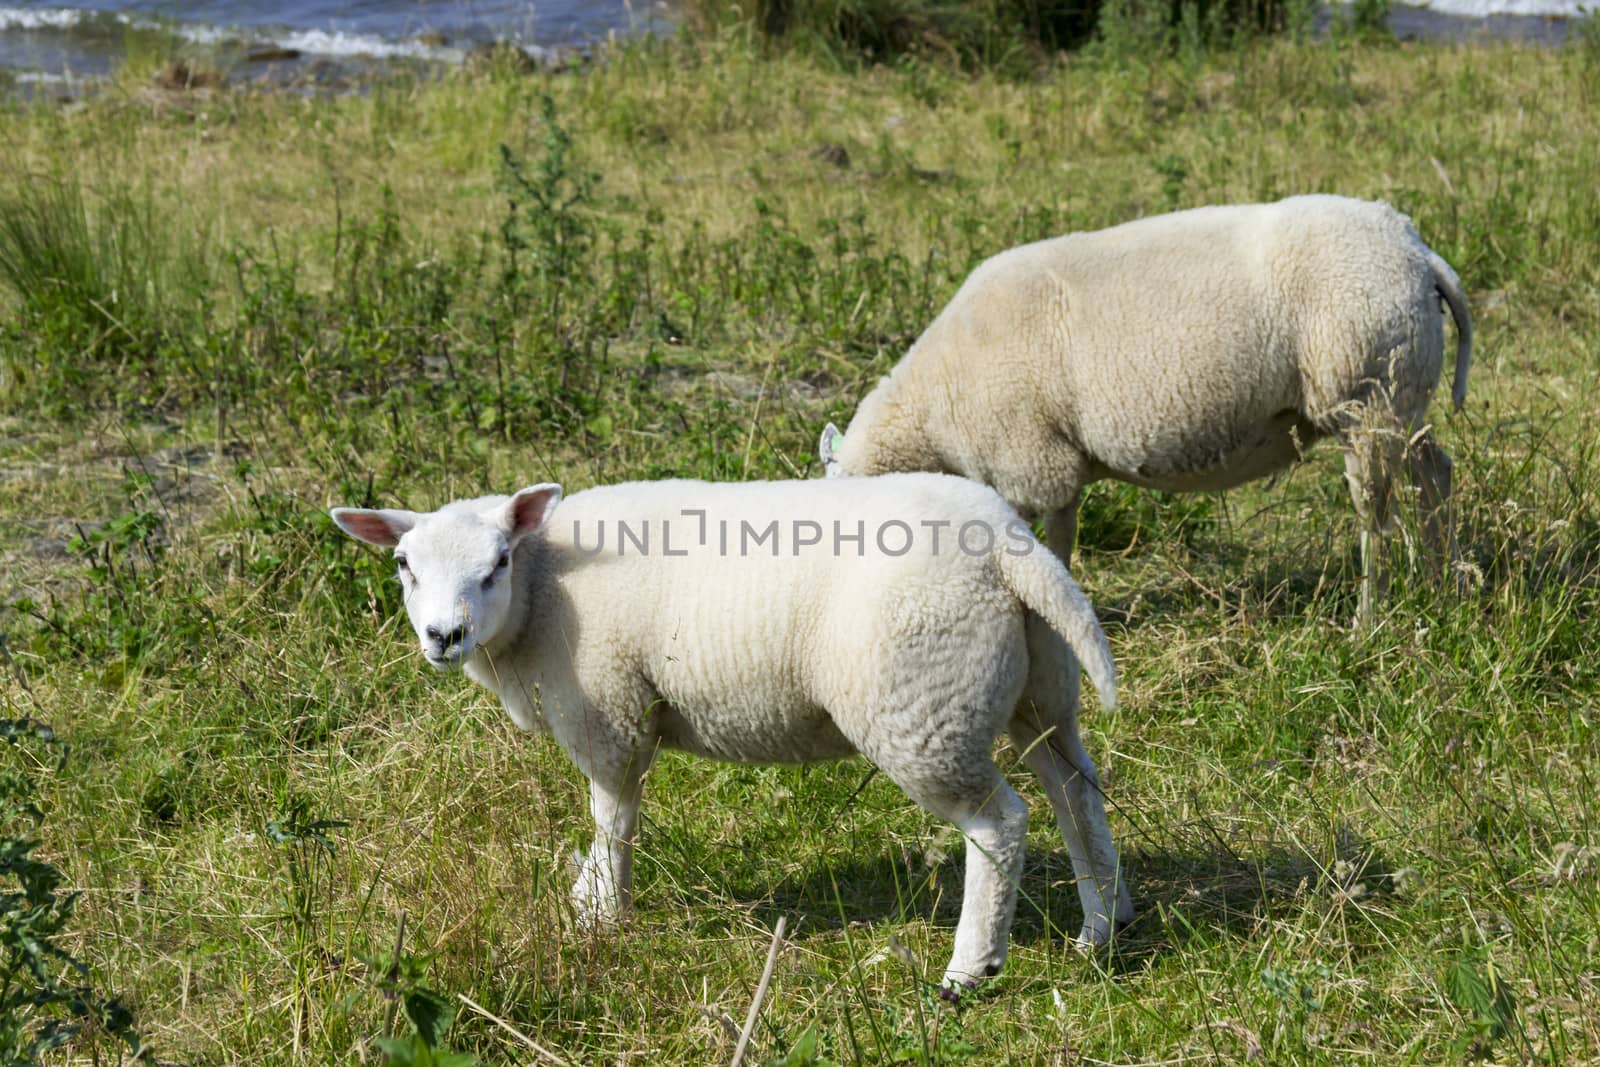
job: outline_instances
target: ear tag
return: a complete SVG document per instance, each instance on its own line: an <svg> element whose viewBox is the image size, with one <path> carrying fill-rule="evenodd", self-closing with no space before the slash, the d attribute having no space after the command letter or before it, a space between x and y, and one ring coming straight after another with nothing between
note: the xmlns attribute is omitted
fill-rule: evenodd
<svg viewBox="0 0 1600 1067"><path fill-rule="evenodd" d="M838 453L842 447L844 436L833 423L828 422L819 440L818 454L827 476L834 477L840 475Z"/></svg>

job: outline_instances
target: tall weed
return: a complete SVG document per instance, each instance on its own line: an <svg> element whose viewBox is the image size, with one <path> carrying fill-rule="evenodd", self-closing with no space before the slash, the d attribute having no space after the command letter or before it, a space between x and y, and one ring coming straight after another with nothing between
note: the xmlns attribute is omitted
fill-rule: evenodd
<svg viewBox="0 0 1600 1067"><path fill-rule="evenodd" d="M1152 38L1164 45L1204 35L1219 42L1226 35L1282 32L1288 24L1292 0L993 0L975 5L948 0L691 0L685 7L689 23L704 33L737 25L767 42L817 50L841 62L893 62L909 55L945 62L970 70L988 70L1014 76L1035 74L1056 52L1084 45L1098 34L1104 49L1120 58L1135 59Z"/></svg>

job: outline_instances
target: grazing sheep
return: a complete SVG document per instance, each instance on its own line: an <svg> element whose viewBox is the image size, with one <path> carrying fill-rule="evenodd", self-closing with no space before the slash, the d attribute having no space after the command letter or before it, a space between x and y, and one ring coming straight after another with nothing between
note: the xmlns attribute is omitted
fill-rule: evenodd
<svg viewBox="0 0 1600 1067"><path fill-rule="evenodd" d="M1450 491L1451 461L1422 425L1443 361L1442 295L1458 328L1453 401L1464 402L1473 330L1456 273L1423 243L1407 218L1387 205L1333 196L1300 196L1269 204L1205 207L1016 247L982 263L891 373L862 401L844 436L829 423L818 448L829 477L927 469L959 474L990 484L1023 513L1045 517L1047 543L1065 561L1070 560L1082 487L1104 477L1169 491L1222 490L1282 469L1319 438L1332 437L1346 449L1346 479L1364 526L1361 618L1372 617L1373 535L1391 525L1391 477L1405 460L1420 490L1423 527L1432 548L1453 553L1443 509Z"/></svg>
<svg viewBox="0 0 1600 1067"><path fill-rule="evenodd" d="M357 539L394 548L410 618L426 658L437 668L459 668L497 694L519 728L547 728L588 779L597 834L573 891L581 915L593 923L617 919L629 903L631 856L644 775L660 747L742 762L800 762L864 754L919 804L959 826L968 839L965 893L946 983L967 983L998 971L1005 958L1024 849L1027 809L991 760L992 741L1004 729L1045 785L1074 867L1085 918L1079 942L1098 946L1133 916L1091 762L1077 728L1078 654L1107 707L1114 703L1115 673L1105 638L1089 603L1066 571L992 489L934 473L868 479L730 484L672 481L600 487L561 500L560 486L541 484L513 495L454 502L435 512L335 509L334 522Z"/></svg>

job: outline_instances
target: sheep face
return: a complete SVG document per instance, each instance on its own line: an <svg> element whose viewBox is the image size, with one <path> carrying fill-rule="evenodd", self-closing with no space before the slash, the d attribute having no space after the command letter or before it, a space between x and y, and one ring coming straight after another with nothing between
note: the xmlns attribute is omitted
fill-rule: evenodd
<svg viewBox="0 0 1600 1067"><path fill-rule="evenodd" d="M427 662L442 670L459 669L477 649L500 635L513 611L512 572L515 547L542 528L561 496L560 486L546 484L525 489L512 496L456 502L430 514L395 510L335 509L331 515L341 529L360 540L392 549L404 592L407 613Z"/></svg>

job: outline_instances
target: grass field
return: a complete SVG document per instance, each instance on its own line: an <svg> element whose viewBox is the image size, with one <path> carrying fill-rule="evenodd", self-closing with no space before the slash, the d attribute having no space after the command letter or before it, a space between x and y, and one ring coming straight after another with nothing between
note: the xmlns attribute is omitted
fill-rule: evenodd
<svg viewBox="0 0 1600 1067"><path fill-rule="evenodd" d="M726 1063L781 915L789 924L747 1063L1600 1063L1600 628L1600 197L1600 49L1591 33L1563 50L1286 41L1130 60L1091 49L1026 80L960 74L924 61L854 70L729 36L631 45L576 73L398 82L337 99L233 90L159 93L131 75L85 104L0 109L0 618L4 719L48 722L58 739L5 745L6 834L29 837L81 896L56 940L124 1001L159 1061L188 1063L429 1063L422 1045L385 1054L373 1039L408 1034L429 1003L456 1011L442 1045L489 1063ZM1463 275L1478 333L1467 409L1433 414L1455 467L1467 594L1400 577L1375 633L1353 637L1357 528L1331 448L1271 485L1178 499L1097 486L1086 505L1077 573L1104 618L1124 678L1121 708L1084 714L1141 914L1109 957L1081 958L1063 943L1080 921L1068 863L1035 781L1010 751L999 759L1036 814L1007 971L957 1012L934 995L959 903L962 843L859 761L801 769L730 766L664 756L648 778L634 921L616 937L576 933L565 859L588 834L582 780L550 739L521 737L486 695L417 656L388 561L336 534L325 508L364 503L417 507L551 479L573 489L633 477L816 477L813 444L898 357L979 259L1020 241L1182 207L1314 191L1389 199ZM106 1057L117 1047L90 1028L50 1057ZM13 952L0 997L38 981ZM6 896L8 931L29 902Z"/></svg>

